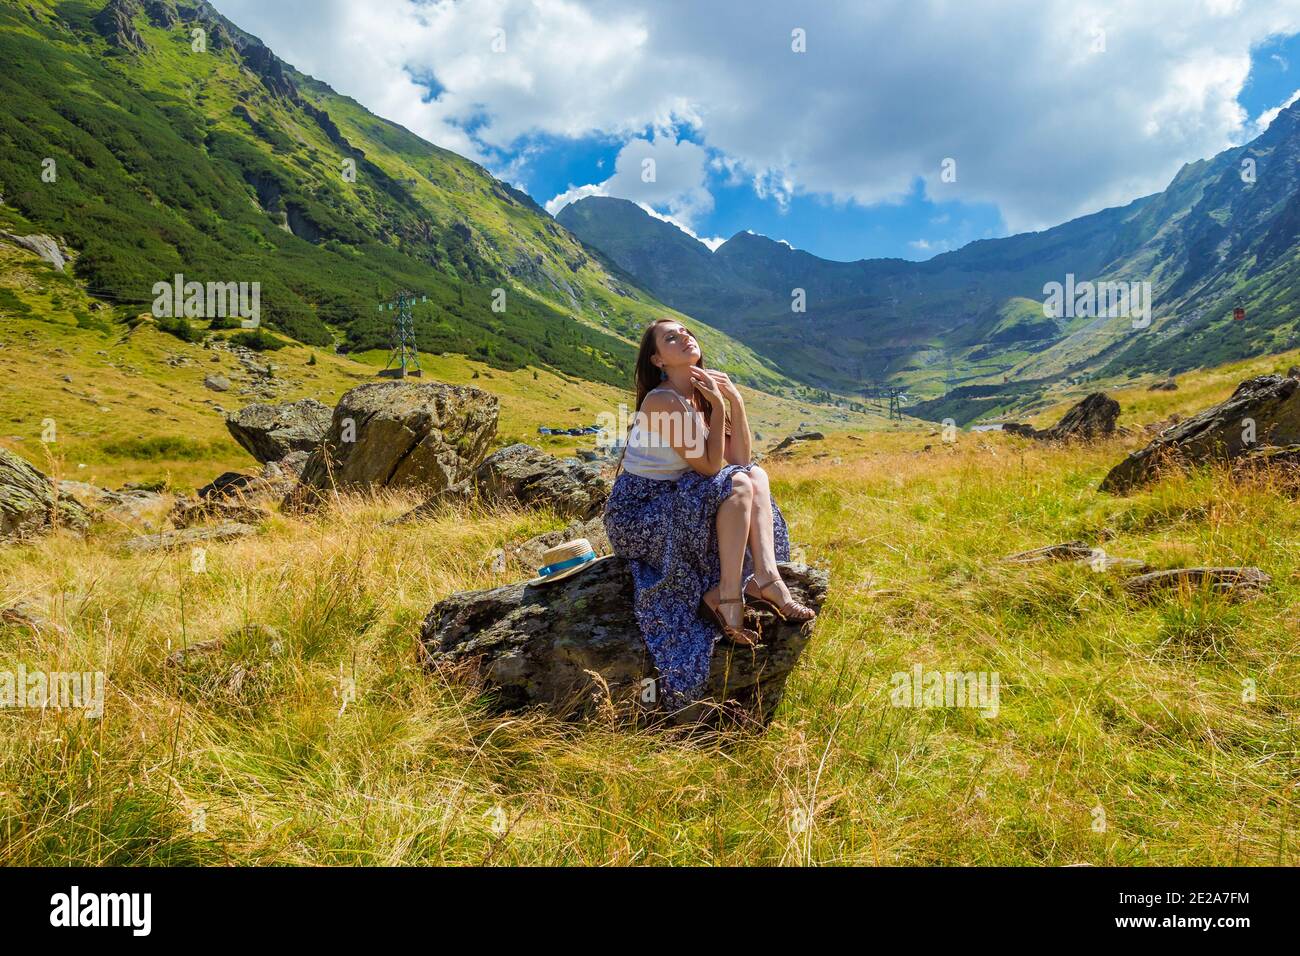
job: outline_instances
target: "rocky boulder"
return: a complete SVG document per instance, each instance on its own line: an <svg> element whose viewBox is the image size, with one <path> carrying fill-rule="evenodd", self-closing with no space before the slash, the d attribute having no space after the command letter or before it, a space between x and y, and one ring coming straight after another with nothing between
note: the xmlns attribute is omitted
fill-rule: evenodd
<svg viewBox="0 0 1300 956"><path fill-rule="evenodd" d="M57 526L67 527L81 533L89 526L89 517L84 507L71 496L61 494L50 479L22 458L0 447L0 541L21 539L48 531Z"/></svg>
<svg viewBox="0 0 1300 956"><path fill-rule="evenodd" d="M58 484L60 495L72 497L92 512L98 511L111 518L126 521L141 521L146 513L162 504L164 496L155 491L128 488L118 491L100 488L83 482L62 480Z"/></svg>
<svg viewBox="0 0 1300 956"><path fill-rule="evenodd" d="M558 459L534 447L521 443L506 447L489 456L477 470L476 479L480 496L486 501L549 507L564 516L586 520L601 515L611 487L610 481L601 476L599 466L571 459Z"/></svg>
<svg viewBox="0 0 1300 956"><path fill-rule="evenodd" d="M824 433L813 431L800 431L788 436L772 448L768 454L775 457L784 456L797 442L820 441L825 439Z"/></svg>
<svg viewBox="0 0 1300 956"><path fill-rule="evenodd" d="M435 605L422 624L421 639L428 665L463 675L483 688L500 712L538 706L563 717L589 716L605 707L631 711L656 708L655 670L633 615L631 573L623 559L609 556L570 578L540 587L519 583L489 590L454 594ZM811 635L812 627L787 624L763 610L750 623L760 631L762 642L755 650L719 642L715 649L706 702L673 714L654 715L676 724L707 721L721 713L742 716L763 726L770 719L780 701L785 682ZM820 609L829 587L826 572L795 565L782 565L782 573L796 599Z"/></svg>
<svg viewBox="0 0 1300 956"><path fill-rule="evenodd" d="M295 402L278 404L254 403L226 416L225 424L238 444L263 463L280 461L293 452L311 453L324 441L331 422L332 414L329 407L313 399L307 398Z"/></svg>
<svg viewBox="0 0 1300 956"><path fill-rule="evenodd" d="M1119 403L1102 392L1091 394L1071 408L1057 424L1047 429L1039 430L1026 425L1012 423L1003 426L1003 431L1039 440L1057 442L1082 441L1092 441L1113 436L1116 430L1116 423L1121 410Z"/></svg>
<svg viewBox="0 0 1300 956"><path fill-rule="evenodd" d="M35 254L59 271L64 271L66 260L57 240L48 235L38 234L22 236L0 231L0 237Z"/></svg>
<svg viewBox="0 0 1300 956"><path fill-rule="evenodd" d="M234 522L228 522L215 525L166 531L134 538L125 543L126 550L133 553L144 553L174 550L200 544L225 542L256 534L258 529L250 525Z"/></svg>
<svg viewBox="0 0 1300 956"><path fill-rule="evenodd" d="M406 381L367 383L347 392L336 407L323 444L313 452L303 468L298 492L304 502L318 500L325 491L369 491L387 488L420 488L435 494L469 477L481 462L497 430L498 398L474 388Z"/></svg>
<svg viewBox="0 0 1300 956"><path fill-rule="evenodd" d="M1275 446L1300 443L1300 380L1273 375L1265 375L1243 382L1228 400L1188 418L1163 432L1142 449L1130 455L1111 470L1100 486L1101 491L1122 494L1156 479L1163 469L1188 467L1199 464L1236 459L1252 447L1266 445Z"/></svg>
<svg viewBox="0 0 1300 956"><path fill-rule="evenodd" d="M1147 596L1167 590L1190 591L1206 590L1215 593L1236 596L1251 595L1267 587L1271 582L1271 577L1259 568L1251 567L1195 567L1174 569L1143 574L1126 581L1124 586L1132 595Z"/></svg>

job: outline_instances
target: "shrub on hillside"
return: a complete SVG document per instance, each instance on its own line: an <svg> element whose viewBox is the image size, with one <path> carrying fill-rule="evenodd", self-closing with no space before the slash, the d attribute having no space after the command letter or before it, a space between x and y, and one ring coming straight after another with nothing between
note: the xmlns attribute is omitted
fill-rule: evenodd
<svg viewBox="0 0 1300 956"><path fill-rule="evenodd" d="M268 333L264 329L259 328L255 330L240 332L230 337L229 341L233 344L241 346L257 352L274 351L280 350L290 343Z"/></svg>

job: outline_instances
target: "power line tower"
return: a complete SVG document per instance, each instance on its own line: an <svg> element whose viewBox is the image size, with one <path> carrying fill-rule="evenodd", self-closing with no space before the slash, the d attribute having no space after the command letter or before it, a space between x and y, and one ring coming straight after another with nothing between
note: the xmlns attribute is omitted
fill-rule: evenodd
<svg viewBox="0 0 1300 956"><path fill-rule="evenodd" d="M900 397L902 394L902 389L895 386L887 386L888 408L888 418L901 420L903 416L901 409Z"/></svg>
<svg viewBox="0 0 1300 956"><path fill-rule="evenodd" d="M420 295L408 290L400 290L394 299L378 306L379 311L395 312L393 319L391 352L387 364L379 374L392 377L422 376L413 327L412 307L416 301L427 302L427 295Z"/></svg>

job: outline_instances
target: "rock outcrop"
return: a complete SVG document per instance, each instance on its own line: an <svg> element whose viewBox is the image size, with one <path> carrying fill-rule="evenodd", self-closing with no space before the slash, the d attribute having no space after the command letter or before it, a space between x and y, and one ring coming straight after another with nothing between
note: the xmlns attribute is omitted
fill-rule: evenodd
<svg viewBox="0 0 1300 956"><path fill-rule="evenodd" d="M788 436L768 451L769 456L778 457L784 455L797 443L803 442L824 440L824 434L816 431L801 431Z"/></svg>
<svg viewBox="0 0 1300 956"><path fill-rule="evenodd" d="M565 580L542 586L516 584L483 591L454 594L435 605L422 624L421 638L427 664L457 673L481 686L501 712L537 705L560 716L589 716L607 708L627 712L642 708L656 712L655 671L633 615L631 574L624 560L612 556ZM674 723L707 722L723 714L765 725L779 704L784 686L812 632L812 627L786 624L764 610L753 621L763 640L754 650L719 642L714 653L707 702L670 714L655 712L652 717ZM782 565L782 574L796 599L820 609L829 587L826 572L795 565Z"/></svg>
<svg viewBox="0 0 1300 956"><path fill-rule="evenodd" d="M1234 595L1249 595L1261 590L1271 583L1271 577L1259 568L1251 567L1196 567L1159 571L1137 576L1125 582L1125 587L1130 593L1143 596L1166 590L1208 590L1216 593Z"/></svg>
<svg viewBox="0 0 1300 956"><path fill-rule="evenodd" d="M1300 443L1300 380L1272 374L1244 381L1228 400L1188 418L1163 432L1144 448L1130 455L1111 470L1100 486L1101 491L1122 494L1156 479L1162 470L1236 459L1252 447Z"/></svg>
<svg viewBox="0 0 1300 956"><path fill-rule="evenodd" d="M571 459L557 459L534 447L521 443L506 447L489 456L477 470L476 479L480 497L489 502L505 502L528 506L543 506L551 508L563 516L588 520L601 514L611 487L610 482L601 476L599 466Z"/></svg>
<svg viewBox="0 0 1300 956"><path fill-rule="evenodd" d="M92 21L93 26L110 44L119 49L132 52L139 52L146 49L146 45L133 21L135 16L142 9L135 0L110 0Z"/></svg>
<svg viewBox="0 0 1300 956"><path fill-rule="evenodd" d="M389 488L419 488L435 494L469 477L483 460L497 428L498 398L474 388L405 381L366 383L347 392L336 407L323 444L313 452L304 466L296 496L306 505L331 491L371 491Z"/></svg>
<svg viewBox="0 0 1300 956"><path fill-rule="evenodd" d="M80 503L70 496L61 494L50 479L22 458L0 447L0 541L17 540L46 532L57 526L67 527L81 533L89 526L89 516Z"/></svg>
<svg viewBox="0 0 1300 956"><path fill-rule="evenodd" d="M35 254L59 271L63 271L66 264L66 259L56 239L48 235L38 234L21 236L0 231L0 237Z"/></svg>
<svg viewBox="0 0 1300 956"><path fill-rule="evenodd" d="M58 482L60 495L70 496L92 511L98 511L114 519L136 521L142 520L147 511L161 504L163 497L159 492L136 489L124 489L119 492L101 488L82 482L63 480Z"/></svg>
<svg viewBox="0 0 1300 956"><path fill-rule="evenodd" d="M1055 442L1092 441L1113 436L1116 430L1116 423L1121 410L1119 403L1101 391L1088 396L1070 409L1057 424L1047 429L1039 430L1027 425L1012 423L1004 424L1002 431L1038 440Z"/></svg>
<svg viewBox="0 0 1300 956"><path fill-rule="evenodd" d="M226 542L255 534L258 529L246 524L230 522L215 525L168 531L133 538L125 543L125 548L132 553L143 553L173 550L198 544Z"/></svg>
<svg viewBox="0 0 1300 956"><path fill-rule="evenodd" d="M248 405L236 412L227 414L225 420L227 428L238 444L263 463L280 461L294 451L311 453L324 441L332 419L331 408L309 397L295 402L278 404L258 403Z"/></svg>

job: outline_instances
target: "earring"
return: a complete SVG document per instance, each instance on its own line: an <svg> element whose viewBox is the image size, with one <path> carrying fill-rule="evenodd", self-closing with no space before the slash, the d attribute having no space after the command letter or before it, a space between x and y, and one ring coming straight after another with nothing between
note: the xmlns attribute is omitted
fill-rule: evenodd
<svg viewBox="0 0 1300 956"><path fill-rule="evenodd" d="M661 374L661 381L667 380L667 374L666 370L662 367L660 368Z"/></svg>

